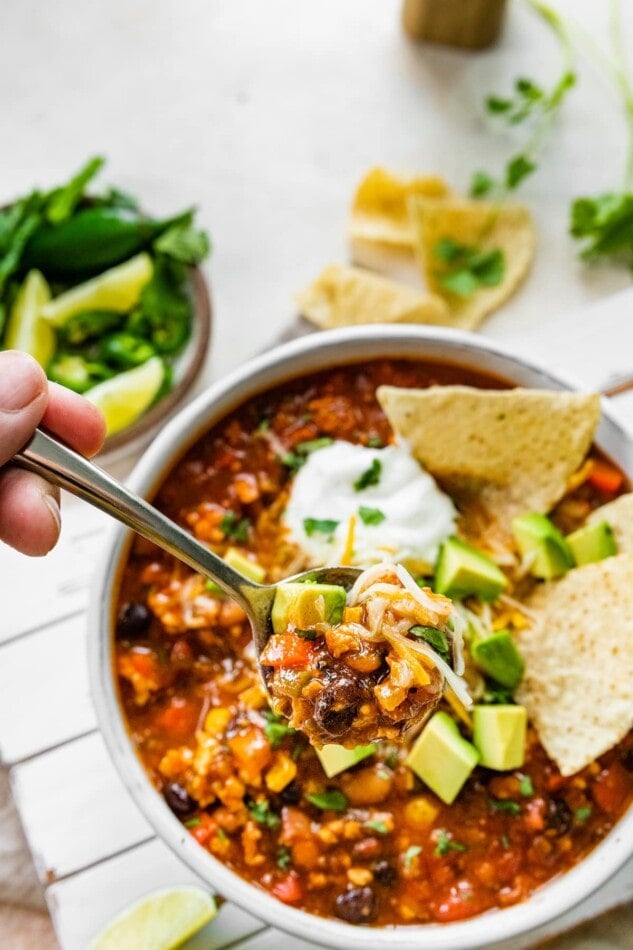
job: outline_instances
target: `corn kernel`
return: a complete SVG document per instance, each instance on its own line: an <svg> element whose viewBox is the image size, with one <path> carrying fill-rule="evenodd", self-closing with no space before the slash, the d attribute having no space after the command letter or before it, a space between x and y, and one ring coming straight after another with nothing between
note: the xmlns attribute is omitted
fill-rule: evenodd
<svg viewBox="0 0 633 950"><path fill-rule="evenodd" d="M373 876L372 872L368 869L360 867L352 867L347 872L348 880L355 886L363 887L371 883Z"/></svg>
<svg viewBox="0 0 633 950"><path fill-rule="evenodd" d="M204 731L213 734L221 734L226 728L232 717L232 713L228 709L221 707L217 707L209 710L205 718Z"/></svg>
<svg viewBox="0 0 633 950"><path fill-rule="evenodd" d="M431 825L434 821L438 814L439 809L425 796L417 796L409 801L405 807L405 817L408 824L417 828L425 828Z"/></svg>
<svg viewBox="0 0 633 950"><path fill-rule="evenodd" d="M241 693L239 699L247 708L254 709L261 709L268 705L268 701L261 685L258 683L249 688L248 688Z"/></svg>
<svg viewBox="0 0 633 950"><path fill-rule="evenodd" d="M343 611L343 623L361 623L363 614L363 606L354 606L352 607L345 607Z"/></svg>
<svg viewBox="0 0 633 950"><path fill-rule="evenodd" d="M269 790L276 793L280 792L295 778L297 771L297 767L290 757L283 753L279 753L271 768L267 772L265 778L265 783Z"/></svg>

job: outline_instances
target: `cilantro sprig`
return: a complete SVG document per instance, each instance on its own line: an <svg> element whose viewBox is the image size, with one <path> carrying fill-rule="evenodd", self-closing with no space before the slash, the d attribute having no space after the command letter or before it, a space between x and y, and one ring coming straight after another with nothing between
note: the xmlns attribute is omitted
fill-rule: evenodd
<svg viewBox="0 0 633 950"><path fill-rule="evenodd" d="M451 852L464 852L468 850L467 845L461 842L454 840L451 834L443 828L438 830L436 842L436 847L434 851L434 855L440 857L445 856Z"/></svg>
<svg viewBox="0 0 633 950"><path fill-rule="evenodd" d="M450 659L450 653L448 639L445 633L439 629L423 625L413 625L408 631L411 635L426 642L448 663Z"/></svg>
<svg viewBox="0 0 633 950"><path fill-rule="evenodd" d="M505 261L503 253L499 248L484 249L480 247L461 244L450 237L444 237L435 244L433 251L435 258L444 266L436 271L435 275L440 285L446 290L462 298L468 298L481 287L490 287L497 286L502 282L505 271Z"/></svg>
<svg viewBox="0 0 633 950"><path fill-rule="evenodd" d="M220 521L219 526L220 530L226 539L233 540L240 542L246 542L248 539L248 532L250 525L250 521L246 518L239 518L235 512L230 511L225 514Z"/></svg>
<svg viewBox="0 0 633 950"><path fill-rule="evenodd" d="M353 484L354 489L357 493L368 488L379 484L382 472L382 463L379 458L374 458L368 468L357 478Z"/></svg>

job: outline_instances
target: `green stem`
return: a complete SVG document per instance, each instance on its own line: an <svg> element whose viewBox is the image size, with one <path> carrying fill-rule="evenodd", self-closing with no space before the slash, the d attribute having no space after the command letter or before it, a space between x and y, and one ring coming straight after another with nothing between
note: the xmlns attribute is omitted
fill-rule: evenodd
<svg viewBox="0 0 633 950"><path fill-rule="evenodd" d="M621 10L620 0L611 0L609 7L609 22L613 55L613 77L622 97L628 129L628 143L623 185L624 191L629 191L633 185L633 90L629 76L628 63L623 41Z"/></svg>

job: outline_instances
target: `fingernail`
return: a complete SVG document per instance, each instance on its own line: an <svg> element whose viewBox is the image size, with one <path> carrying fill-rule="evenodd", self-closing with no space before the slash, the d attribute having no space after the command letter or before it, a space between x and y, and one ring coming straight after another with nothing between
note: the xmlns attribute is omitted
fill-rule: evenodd
<svg viewBox="0 0 633 950"><path fill-rule="evenodd" d="M43 497L43 501L51 513L55 521L58 532L61 530L61 517L60 508L56 498L51 495L45 494Z"/></svg>
<svg viewBox="0 0 633 950"><path fill-rule="evenodd" d="M42 374L37 372L35 361L24 353L16 352L3 354L0 363L0 411L17 411L29 405L43 391L43 379Z"/></svg>

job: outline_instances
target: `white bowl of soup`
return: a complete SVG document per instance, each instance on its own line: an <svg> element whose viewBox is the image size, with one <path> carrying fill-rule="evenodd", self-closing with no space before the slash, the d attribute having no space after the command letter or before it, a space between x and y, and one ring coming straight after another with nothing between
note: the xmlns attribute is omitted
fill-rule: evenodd
<svg viewBox="0 0 633 950"><path fill-rule="evenodd" d="M633 793L633 742L630 735L575 776L562 776L530 727L526 757L521 767L504 771L476 767L451 805L443 801L408 767L398 746L380 744L329 776L309 743L268 709L253 662L247 618L211 584L121 528L113 534L92 602L91 673L99 721L116 767L139 808L163 840L204 881L229 900L284 931L330 947L407 947L442 948L506 947L570 910L607 881L633 854L633 814L626 809ZM422 388L433 385L572 391L574 385L477 336L441 329L382 326L320 333L280 347L248 363L206 391L165 427L136 467L129 484L223 555L230 549L256 570L256 579L278 580L305 567L283 521L297 473L312 450L339 441L380 449L395 438L374 394L379 385ZM593 448L620 476L622 492L633 470L633 446L604 405ZM610 498L582 485L578 497L585 512Z"/></svg>

